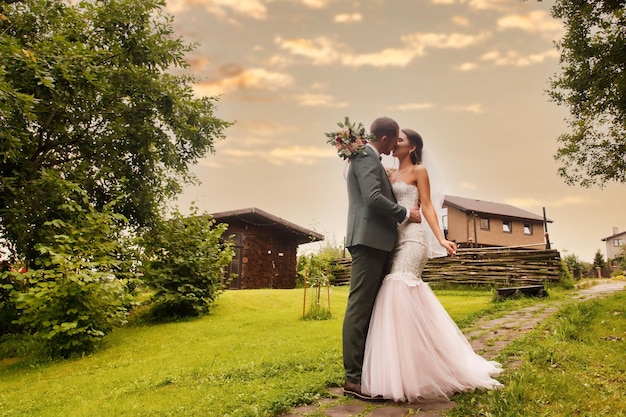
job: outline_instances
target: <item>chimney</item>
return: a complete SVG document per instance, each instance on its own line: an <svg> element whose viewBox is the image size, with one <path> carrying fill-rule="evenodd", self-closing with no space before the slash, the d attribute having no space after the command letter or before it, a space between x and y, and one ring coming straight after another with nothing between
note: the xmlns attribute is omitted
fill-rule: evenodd
<svg viewBox="0 0 626 417"><path fill-rule="evenodd" d="M612 227L613 233L613 235L617 235L619 232L619 231L618 227Z"/></svg>

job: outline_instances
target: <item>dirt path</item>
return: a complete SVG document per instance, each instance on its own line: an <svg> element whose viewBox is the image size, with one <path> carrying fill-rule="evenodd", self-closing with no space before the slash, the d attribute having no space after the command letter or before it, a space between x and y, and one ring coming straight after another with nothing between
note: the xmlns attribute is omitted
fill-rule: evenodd
<svg viewBox="0 0 626 417"><path fill-rule="evenodd" d="M480 319L464 332L476 352L487 359L493 359L498 355L499 351L531 329L542 320L552 315L568 300L553 304L543 303L509 313L496 319ZM331 393L335 398L322 399L318 404L298 407L282 417L301 417L309 415L335 417L346 417L360 415L368 417L402 417L410 415L415 415L423 417L441 417L446 410L454 407L455 403L451 401L437 401L426 403L413 403L397 404L392 402L388 403L370 403L342 397L342 388L331 388ZM578 300L596 298L626 289L626 281L618 281L604 280L591 287L578 290L571 299ZM508 362L505 367L509 369L516 367L517 362Z"/></svg>

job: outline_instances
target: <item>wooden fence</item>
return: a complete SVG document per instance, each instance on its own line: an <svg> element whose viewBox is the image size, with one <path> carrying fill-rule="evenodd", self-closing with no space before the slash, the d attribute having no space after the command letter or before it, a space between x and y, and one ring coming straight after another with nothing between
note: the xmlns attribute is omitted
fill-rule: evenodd
<svg viewBox="0 0 626 417"><path fill-rule="evenodd" d="M511 248L467 248L459 250L456 256L430 259L426 264L423 274L424 281L432 283L443 283L485 285L500 287L539 284L549 281L559 281L561 269L560 253L556 250L538 250ZM345 258L335 261L344 267L339 273L335 274L335 285L349 284L350 266L350 258Z"/></svg>

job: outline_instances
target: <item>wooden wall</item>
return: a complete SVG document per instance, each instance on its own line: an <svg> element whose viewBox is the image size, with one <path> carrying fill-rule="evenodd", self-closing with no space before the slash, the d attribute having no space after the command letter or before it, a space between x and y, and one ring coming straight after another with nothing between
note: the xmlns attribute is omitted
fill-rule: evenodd
<svg viewBox="0 0 626 417"><path fill-rule="evenodd" d="M282 233L272 226L257 226L230 220L228 230L225 235L237 234L239 247L240 259L234 261L240 264L232 270L240 270L239 276L233 282L232 288L246 289L265 288L295 288L296 280L297 248L298 244L296 240L286 233Z"/></svg>

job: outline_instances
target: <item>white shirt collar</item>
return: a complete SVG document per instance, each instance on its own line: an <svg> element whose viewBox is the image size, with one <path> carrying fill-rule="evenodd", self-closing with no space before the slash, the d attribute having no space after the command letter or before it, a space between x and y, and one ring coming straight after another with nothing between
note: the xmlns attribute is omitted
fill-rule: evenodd
<svg viewBox="0 0 626 417"><path fill-rule="evenodd" d="M367 143L366 146L370 147L375 153L375 154L380 160L381 156L379 152L374 146L369 143Z"/></svg>

